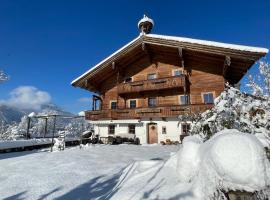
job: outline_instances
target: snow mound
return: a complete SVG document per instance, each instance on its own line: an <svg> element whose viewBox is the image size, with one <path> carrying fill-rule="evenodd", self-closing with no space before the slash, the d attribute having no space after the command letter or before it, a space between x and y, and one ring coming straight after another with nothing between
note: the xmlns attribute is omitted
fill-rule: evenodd
<svg viewBox="0 0 270 200"><path fill-rule="evenodd" d="M135 162L127 167L123 172L119 180L119 183L115 189L116 193L112 199L179 199L190 200L213 199L226 199L223 192L234 190L238 190L252 192L258 191L268 193L267 188L270 184L270 164L266 156L263 145L254 135L240 132L234 129L228 129L218 133L209 140L203 143L201 138L197 136L189 136L183 139L183 145L177 153L172 154L170 158L166 161L161 160L141 161Z"/></svg>
<svg viewBox="0 0 270 200"><path fill-rule="evenodd" d="M198 169L199 161L200 161L199 154L199 149L202 142L203 141L194 136L189 136L184 138L183 142L183 146L179 151L177 157L177 166L179 179L183 181L184 182L189 182L196 175L196 171L190 169ZM171 158L174 159L176 158Z"/></svg>
<svg viewBox="0 0 270 200"><path fill-rule="evenodd" d="M240 131L232 129L230 130L225 130L218 133L215 136L198 147L199 143L197 139L190 139L194 136L190 136L187 141L184 140L183 145L183 149L180 150L178 156L178 161L182 163L178 165L177 170L181 178L180 180L186 182L193 181L193 195L200 197L209 198L219 189L224 191L233 190L243 190L253 192L262 190L270 184L270 165L265 153L262 143L253 135L239 132ZM195 147L188 156L186 155L192 147Z"/></svg>

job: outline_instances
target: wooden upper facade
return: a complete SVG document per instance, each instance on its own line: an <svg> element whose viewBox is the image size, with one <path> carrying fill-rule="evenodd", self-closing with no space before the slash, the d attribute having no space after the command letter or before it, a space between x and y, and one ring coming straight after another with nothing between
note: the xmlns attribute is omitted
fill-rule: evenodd
<svg viewBox="0 0 270 200"><path fill-rule="evenodd" d="M162 117L160 118L175 117L183 114L187 114L204 111L213 105L213 99L222 92L227 81L232 84L238 83L243 76L254 63L256 61L267 53L266 49L232 45L228 45L221 43L204 43L201 41L194 41L181 38L178 40L174 37L168 37L149 34L150 35L141 35L90 70L72 82L73 86L79 87L96 93L93 99L93 111L86 111L86 119L92 120L111 119L133 119Z"/></svg>

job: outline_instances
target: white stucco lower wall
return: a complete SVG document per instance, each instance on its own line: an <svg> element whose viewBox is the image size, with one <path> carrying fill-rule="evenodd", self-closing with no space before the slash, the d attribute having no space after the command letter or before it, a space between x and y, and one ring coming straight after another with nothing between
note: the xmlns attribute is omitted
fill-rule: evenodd
<svg viewBox="0 0 270 200"><path fill-rule="evenodd" d="M162 141L166 142L166 139L170 139L172 141L180 141L180 136L182 132L181 127L181 122L176 118L172 118L164 120L160 119L162 118L158 118L156 119L151 119L153 120L146 119L136 120L138 119L130 120L107 120L91 121L91 122L94 126L95 134L97 134L101 137L107 137L109 136L108 131L108 126L111 124L115 125L115 135L129 134L128 133L128 125L131 124L135 124L135 136L140 139L140 143L143 144L147 143L148 133L148 124L151 123L157 123L158 143ZM166 127L166 134L162 134L162 127Z"/></svg>

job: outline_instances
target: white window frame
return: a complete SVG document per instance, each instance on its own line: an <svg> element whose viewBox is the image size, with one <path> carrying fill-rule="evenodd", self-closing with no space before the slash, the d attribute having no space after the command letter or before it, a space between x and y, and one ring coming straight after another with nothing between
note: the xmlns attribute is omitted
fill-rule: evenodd
<svg viewBox="0 0 270 200"><path fill-rule="evenodd" d="M157 79L157 73L149 73L148 75L147 73L147 80L153 80ZM152 79L150 79L148 78L149 76L150 75L154 75L156 77Z"/></svg>
<svg viewBox="0 0 270 200"><path fill-rule="evenodd" d="M172 72L172 76L176 76L175 73L177 71L182 71L182 75L184 75L184 70L182 69L173 69Z"/></svg>
<svg viewBox="0 0 270 200"><path fill-rule="evenodd" d="M215 96L215 92L213 91L209 91L211 92L202 92L201 94L202 102L205 104L212 104L210 103L206 103L204 100L204 95L207 94L213 94L213 102L214 104L214 100L216 97Z"/></svg>
<svg viewBox="0 0 270 200"><path fill-rule="evenodd" d="M128 101L128 107L131 108L130 105L130 101L134 101L135 100L136 102L136 107L135 108L139 107L138 106L138 102L137 99L130 99Z"/></svg>
<svg viewBox="0 0 270 200"><path fill-rule="evenodd" d="M181 95L179 95L179 101L180 105L188 105L189 103L190 95L189 94L183 95L185 94ZM181 97L183 96L187 96L187 98L188 98L186 103L184 103L181 101Z"/></svg>
<svg viewBox="0 0 270 200"><path fill-rule="evenodd" d="M117 100L111 100L110 103L110 109L112 109L112 103L115 102L116 104L116 108L113 110L117 109L118 105L117 104Z"/></svg>

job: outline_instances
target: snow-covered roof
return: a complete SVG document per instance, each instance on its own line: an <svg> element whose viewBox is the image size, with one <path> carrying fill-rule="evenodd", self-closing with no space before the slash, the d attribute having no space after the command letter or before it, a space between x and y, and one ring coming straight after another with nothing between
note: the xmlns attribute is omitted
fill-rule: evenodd
<svg viewBox="0 0 270 200"><path fill-rule="evenodd" d="M141 35L140 33L140 35L128 43L100 62L77 78L72 81L71 84L73 85L78 81L83 78L87 75L92 72L106 62L116 56L129 47L140 40L142 40L142 42L144 42L144 38L147 39L158 39L172 41L180 42L184 43L195 44L211 47L215 47L220 48L233 50L247 52L262 54L266 54L270 51L266 48L257 47L240 45L226 43L204 40L188 38L184 37L170 36L154 34L147 34Z"/></svg>
<svg viewBox="0 0 270 200"><path fill-rule="evenodd" d="M160 39L171 40L188 43L197 44L208 46L218 47L223 48L241 51L245 51L257 53L265 53L265 54L269 52L269 50L265 48L248 46L232 44L228 43L224 43L212 41L196 39L188 38L184 37L180 37L161 35L153 34L149 34L145 36L147 37L156 38Z"/></svg>
<svg viewBox="0 0 270 200"><path fill-rule="evenodd" d="M84 77L89 73L93 71L99 66L105 62L107 60L111 58L119 53L127 47L137 41L141 36L140 34L138 37L137 37L133 40L118 50L116 51L112 54L97 64L93 67L91 68L83 74L77 78L72 81L71 84L73 84L79 80Z"/></svg>

